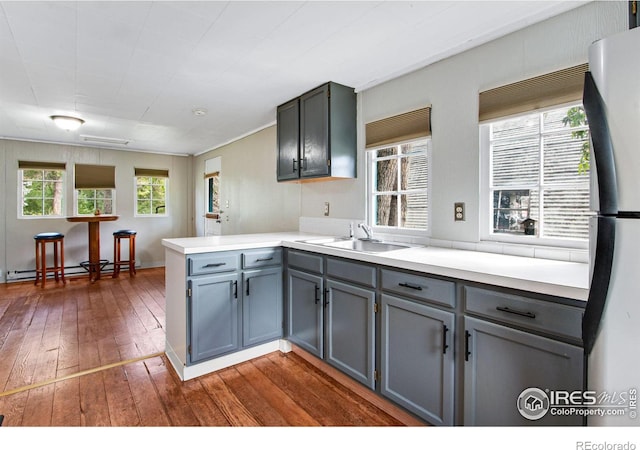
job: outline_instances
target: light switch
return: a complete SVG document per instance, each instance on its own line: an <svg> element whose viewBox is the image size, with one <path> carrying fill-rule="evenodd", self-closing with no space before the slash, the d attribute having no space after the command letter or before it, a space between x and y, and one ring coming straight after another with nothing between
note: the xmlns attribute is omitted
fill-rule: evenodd
<svg viewBox="0 0 640 450"><path fill-rule="evenodd" d="M324 205L324 216L329 216L329 211L330 209L329 202L325 202Z"/></svg>

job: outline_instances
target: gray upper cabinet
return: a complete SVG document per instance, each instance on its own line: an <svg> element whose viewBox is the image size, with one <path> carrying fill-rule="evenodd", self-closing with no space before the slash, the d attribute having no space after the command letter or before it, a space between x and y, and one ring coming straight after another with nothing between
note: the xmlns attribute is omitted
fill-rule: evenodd
<svg viewBox="0 0 640 450"><path fill-rule="evenodd" d="M299 178L299 138L300 134L299 125L299 99L297 98L277 108L277 138L278 154L277 177L278 181L283 181L297 179Z"/></svg>
<svg viewBox="0 0 640 450"><path fill-rule="evenodd" d="M278 181L282 181L327 178L356 178L356 97L354 89L330 81L282 105L277 108L277 135L278 151L277 174Z"/></svg>

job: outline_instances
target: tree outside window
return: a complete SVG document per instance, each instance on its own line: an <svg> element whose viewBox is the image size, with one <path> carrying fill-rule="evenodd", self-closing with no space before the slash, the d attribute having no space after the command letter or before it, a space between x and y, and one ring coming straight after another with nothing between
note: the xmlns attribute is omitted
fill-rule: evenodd
<svg viewBox="0 0 640 450"><path fill-rule="evenodd" d="M21 199L21 217L59 217L63 215L64 171L51 169L20 169Z"/></svg>
<svg viewBox="0 0 640 450"><path fill-rule="evenodd" d="M140 176L136 176L136 215L166 215L167 193L167 177Z"/></svg>

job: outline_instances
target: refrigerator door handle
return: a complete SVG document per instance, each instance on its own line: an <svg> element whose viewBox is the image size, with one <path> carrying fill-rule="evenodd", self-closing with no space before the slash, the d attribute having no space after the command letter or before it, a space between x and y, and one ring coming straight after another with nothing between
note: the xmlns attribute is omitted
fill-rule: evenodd
<svg viewBox="0 0 640 450"><path fill-rule="evenodd" d="M606 302L610 280L614 254L616 221L616 217L605 217L599 216L597 219L597 226L596 249L594 261L593 274L588 298L582 323L582 336L585 355L590 354L596 339Z"/></svg>
<svg viewBox="0 0 640 450"><path fill-rule="evenodd" d="M599 215L616 215L618 211L618 204L617 183L612 141L607 119L604 101L590 72L585 72L583 103L587 117L592 146L591 151L597 173L599 201Z"/></svg>

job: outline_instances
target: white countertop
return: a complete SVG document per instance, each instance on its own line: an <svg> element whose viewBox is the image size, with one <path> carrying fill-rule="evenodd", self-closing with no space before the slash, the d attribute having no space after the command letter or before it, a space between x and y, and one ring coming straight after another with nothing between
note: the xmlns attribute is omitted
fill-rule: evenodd
<svg viewBox="0 0 640 450"><path fill-rule="evenodd" d="M163 239L162 244L169 249L184 254L190 254L278 246L310 251L367 262L426 273L509 288L585 301L588 297L589 275L588 264L453 249L434 247L416 247L375 254L330 247L301 241L323 237L319 235L296 232L286 232L168 239Z"/></svg>

